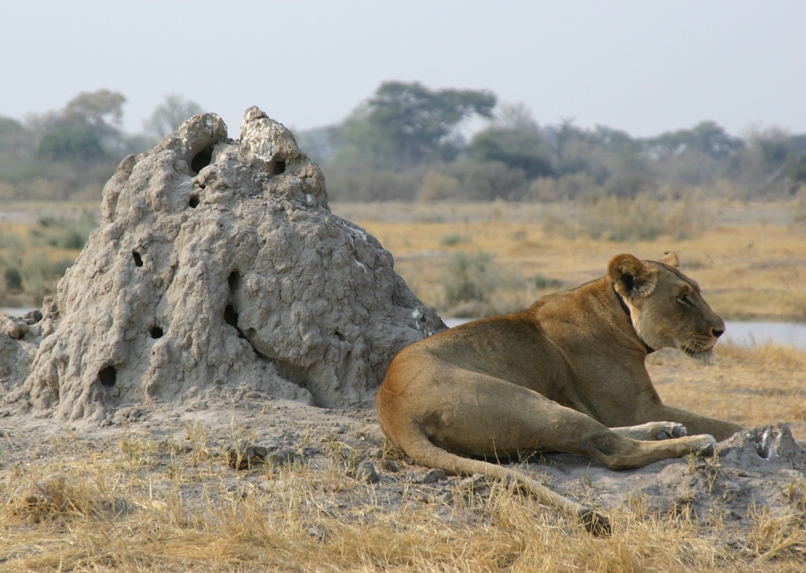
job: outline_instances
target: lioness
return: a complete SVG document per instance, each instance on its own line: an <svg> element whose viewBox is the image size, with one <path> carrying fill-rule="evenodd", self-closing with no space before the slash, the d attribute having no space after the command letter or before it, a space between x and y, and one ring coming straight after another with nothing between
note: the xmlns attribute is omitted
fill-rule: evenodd
<svg viewBox="0 0 806 573"><path fill-rule="evenodd" d="M659 261L642 261L626 253L611 259L607 275L570 291L544 296L522 312L470 322L414 343L400 351L391 364L375 399L381 428L394 445L422 465L442 469L451 474L479 474L515 480L545 503L580 517L590 531L604 535L610 530L606 517L557 494L523 474L483 460L464 457L502 459L543 451L574 453L592 457L612 469L637 468L659 460L706 450L741 429L739 425L664 405L653 386L644 363L647 354L665 347L677 348L693 357L706 359L726 325L703 300L697 283L680 272L677 255L670 253Z"/></svg>

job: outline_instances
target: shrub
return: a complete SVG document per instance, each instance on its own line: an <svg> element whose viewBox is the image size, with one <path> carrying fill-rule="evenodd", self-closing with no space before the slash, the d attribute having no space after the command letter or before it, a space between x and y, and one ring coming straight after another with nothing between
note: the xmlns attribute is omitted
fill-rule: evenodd
<svg viewBox="0 0 806 573"><path fill-rule="evenodd" d="M458 178L432 171L425 175L422 185L417 194L417 200L427 202L455 198L460 194L461 185Z"/></svg>
<svg viewBox="0 0 806 573"><path fill-rule="evenodd" d="M560 288L564 285L563 281L552 279L547 277L541 273L537 273L533 278L533 282L536 289L541 290L547 290L549 289L556 290Z"/></svg>
<svg viewBox="0 0 806 573"><path fill-rule="evenodd" d="M534 296L534 289L522 276L519 272L493 262L493 254L483 251L469 252L459 251L448 261L446 273L439 278L444 294L442 309L446 316L459 317L480 317L518 311L530 304Z"/></svg>
<svg viewBox="0 0 806 573"><path fill-rule="evenodd" d="M419 188L422 175L415 171L399 172L369 168L354 169L337 166L328 166L325 172L329 198L334 201L386 201L391 200L408 201L414 198Z"/></svg>
<svg viewBox="0 0 806 573"><path fill-rule="evenodd" d="M473 301L487 301L494 287L494 277L490 271L493 257L490 253L482 251L471 253L459 250L449 261L447 267L447 273L442 276L441 281L444 292L446 305L454 305L462 302Z"/></svg>
<svg viewBox="0 0 806 573"><path fill-rule="evenodd" d="M94 216L86 211L79 219L70 219L56 218L52 216L44 216L39 219L36 226L29 230L29 235L35 245L54 247L71 250L79 250L83 248L90 234L97 224Z"/></svg>
<svg viewBox="0 0 806 573"><path fill-rule="evenodd" d="M637 197L645 193L652 192L656 187L656 183L650 175L639 171L629 171L617 175L610 178L605 186L604 191L606 195L632 199Z"/></svg>
<svg viewBox="0 0 806 573"><path fill-rule="evenodd" d="M445 246L453 246L462 243L467 243L472 241L470 236L461 234L457 232L453 232L442 236L439 241L440 245Z"/></svg>
<svg viewBox="0 0 806 573"><path fill-rule="evenodd" d="M0 234L0 249L20 250L23 246L23 243L17 235L10 233L6 234Z"/></svg>
<svg viewBox="0 0 806 573"><path fill-rule="evenodd" d="M99 158L105 154L99 136L90 126L80 125L70 125L50 132L44 135L37 148L37 153L46 158L59 161L82 160L91 160Z"/></svg>
<svg viewBox="0 0 806 573"><path fill-rule="evenodd" d="M591 176L586 173L581 172L563 175L560 179L540 178L533 181L530 186L529 193L532 197L540 201L571 200L603 194L602 189Z"/></svg>
<svg viewBox="0 0 806 573"><path fill-rule="evenodd" d="M548 218L543 222L547 233L559 232L571 239L581 235L597 240L632 242L641 240L652 241L661 236L670 236L677 240L688 239L702 234L710 225L709 215L698 210L695 201L685 199L676 203L663 203L642 195L634 199L612 197L594 198L579 205L578 213L571 223Z"/></svg>
<svg viewBox="0 0 806 573"><path fill-rule="evenodd" d="M474 163L467 161L457 161L449 166L451 174L458 178L461 182L461 199L469 200L492 201L496 199L513 200L521 200L528 194L528 182L522 169L510 168L502 162L494 161L482 163Z"/></svg>
<svg viewBox="0 0 806 573"><path fill-rule="evenodd" d="M20 291L22 288L22 276L20 272L17 268L6 268L4 272L4 278L6 286L9 291Z"/></svg>

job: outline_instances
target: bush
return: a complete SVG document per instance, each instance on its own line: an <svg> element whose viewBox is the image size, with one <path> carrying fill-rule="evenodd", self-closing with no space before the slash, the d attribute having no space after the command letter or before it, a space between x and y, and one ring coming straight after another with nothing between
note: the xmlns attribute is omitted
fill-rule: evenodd
<svg viewBox="0 0 806 573"><path fill-rule="evenodd" d="M439 241L440 245L445 246L452 246L456 245L460 243L467 243L472 241L470 236L461 234L457 232L453 232L442 236Z"/></svg>
<svg viewBox="0 0 806 573"><path fill-rule="evenodd" d="M446 316L475 318L519 311L532 302L534 298L534 287L517 271L494 263L492 254L482 251L471 252L459 251L448 261L447 272L440 277L444 298L441 310Z"/></svg>
<svg viewBox="0 0 806 573"><path fill-rule="evenodd" d="M616 175L610 178L605 186L604 193L609 196L632 199L640 195L654 191L657 185L652 177L648 174L638 171L630 171Z"/></svg>
<svg viewBox="0 0 806 573"><path fill-rule="evenodd" d="M7 290L10 291L18 291L22 290L22 286L23 282L21 272L16 268L6 268L4 272L4 278Z"/></svg>
<svg viewBox="0 0 806 573"><path fill-rule="evenodd" d="M710 217L697 209L696 202L688 199L675 203L662 203L642 195L634 199L613 197L595 198L580 204L578 212L571 223L548 218L543 222L547 233L559 232L571 239L581 235L597 240L632 242L641 240L652 241L661 236L670 236L677 240L688 239L702 234L710 225Z"/></svg>
<svg viewBox="0 0 806 573"><path fill-rule="evenodd" d="M548 202L562 200L571 200L594 196L602 194L602 189L590 175L580 172L565 175L558 179L546 178L540 178L533 181L530 186L529 193L535 199Z"/></svg>
<svg viewBox="0 0 806 573"><path fill-rule="evenodd" d="M564 282L559 280L553 279L547 277L541 273L537 273L533 278L533 282L536 289L541 290L557 290L564 286Z"/></svg>
<svg viewBox="0 0 806 573"><path fill-rule="evenodd" d="M492 254L480 250L474 253L468 253L464 251L458 251L449 261L447 267L447 273L442 276L441 280L446 304L450 306L469 301L487 301L494 288L495 279L491 272Z"/></svg>
<svg viewBox="0 0 806 573"><path fill-rule="evenodd" d="M460 180L454 177L433 171L429 171L425 176L422 185L417 194L417 200L427 202L455 198L460 194L461 186Z"/></svg>
<svg viewBox="0 0 806 573"><path fill-rule="evenodd" d="M461 199L466 200L492 201L496 199L513 200L521 200L527 195L529 187L523 169L511 168L507 167L504 163L496 161L481 163L474 163L467 161L457 161L449 166L450 173L461 181Z"/></svg>
<svg viewBox="0 0 806 573"><path fill-rule="evenodd" d="M409 201L415 198L417 191L420 187L422 174L415 171L399 172L367 168L358 169L335 166L330 166L325 169L328 195L332 201Z"/></svg>
<svg viewBox="0 0 806 573"><path fill-rule="evenodd" d="M86 212L78 219L67 219L44 216L39 219L36 226L28 232L34 244L41 246L48 246L71 250L79 250L83 248L91 232L98 225L92 213Z"/></svg>
<svg viewBox="0 0 806 573"><path fill-rule="evenodd" d="M37 148L37 152L42 156L49 159L59 161L88 160L98 159L104 155L103 147L99 135L88 125L69 125L50 132L44 135Z"/></svg>

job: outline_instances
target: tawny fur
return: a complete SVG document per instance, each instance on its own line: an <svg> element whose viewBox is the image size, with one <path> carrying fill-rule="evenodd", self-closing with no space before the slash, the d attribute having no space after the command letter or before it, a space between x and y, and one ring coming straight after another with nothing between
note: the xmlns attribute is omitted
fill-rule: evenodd
<svg viewBox="0 0 806 573"><path fill-rule="evenodd" d="M406 347L395 357L376 396L380 426L394 445L419 463L455 474L483 474L502 479L514 479L548 505L581 517L591 531L604 534L610 529L606 517L553 492L522 473L478 458L502 459L540 451L566 452L589 456L614 469L637 468L656 461L702 451L741 429L738 425L663 405L643 364L648 353L664 347L677 348L696 358L708 358L725 325L703 300L697 284L677 270L678 257L671 253L659 261L641 261L629 254L613 257L606 276L569 291L543 297L523 312L475 321L443 332Z"/></svg>

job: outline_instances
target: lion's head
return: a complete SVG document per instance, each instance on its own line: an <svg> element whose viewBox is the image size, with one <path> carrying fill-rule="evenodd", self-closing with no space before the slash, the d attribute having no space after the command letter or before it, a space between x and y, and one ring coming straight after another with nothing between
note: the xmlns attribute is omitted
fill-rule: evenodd
<svg viewBox="0 0 806 573"><path fill-rule="evenodd" d="M712 355L712 350L717 340L725 331L724 321L710 308L701 295L698 284L678 270L679 260L675 253L670 253L659 261L642 261L629 254L619 255L610 260L608 274L615 290L623 299L629 311L634 329L647 346L657 350L666 347L676 348L697 359L708 360Z"/></svg>

